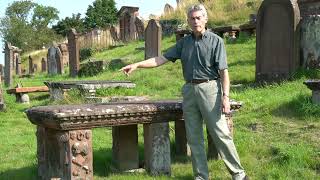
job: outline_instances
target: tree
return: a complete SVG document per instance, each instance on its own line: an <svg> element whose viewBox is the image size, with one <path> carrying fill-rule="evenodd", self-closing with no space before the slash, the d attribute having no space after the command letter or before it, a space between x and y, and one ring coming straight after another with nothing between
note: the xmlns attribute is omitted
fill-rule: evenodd
<svg viewBox="0 0 320 180"><path fill-rule="evenodd" d="M5 41L9 41L14 45L24 50L28 50L40 48L43 44L47 44L51 42L57 38L53 30L52 30L47 26L58 18L58 10L52 7L48 7L39 5L29 0L25 0L21 1L15 1L6 8L5 17L0 19L0 31L1 35Z"/></svg>
<svg viewBox="0 0 320 180"><path fill-rule="evenodd" d="M115 24L117 20L117 9L116 9L114 0L97 0L93 2L93 5L89 5L89 7L87 9L86 15L84 23L86 28L89 29L95 28L98 27L105 27L109 25Z"/></svg>
<svg viewBox="0 0 320 180"><path fill-rule="evenodd" d="M81 17L81 14L79 13L77 14L72 14L72 17L67 17L64 19L58 22L56 25L52 26L52 29L58 34L65 36L67 35L71 28L75 28L77 32L84 32L85 30L84 25L84 21Z"/></svg>

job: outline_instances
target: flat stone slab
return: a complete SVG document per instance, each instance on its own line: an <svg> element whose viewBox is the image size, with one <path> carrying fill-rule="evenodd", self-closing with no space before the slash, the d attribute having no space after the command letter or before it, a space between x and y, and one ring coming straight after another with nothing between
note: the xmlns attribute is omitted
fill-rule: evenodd
<svg viewBox="0 0 320 180"><path fill-rule="evenodd" d="M129 125L134 124L153 123L173 121L177 119L182 119L182 105L181 101L173 100L168 100L164 101L154 101L134 102L118 103L96 104L74 105L41 106L28 109L26 113L29 119L32 123L43 127L61 130L84 129L88 129L96 127L109 126Z"/></svg>
<svg viewBox="0 0 320 180"><path fill-rule="evenodd" d="M310 79L312 80L308 80L304 81L303 85L304 84L310 89L313 91L320 91L320 79Z"/></svg>
<svg viewBox="0 0 320 180"><path fill-rule="evenodd" d="M86 89L90 89L109 88L123 87L126 88L134 88L136 85L130 81L112 81L94 80L91 80L87 81L63 81L57 82L45 81L44 84L50 88L70 89L73 88Z"/></svg>

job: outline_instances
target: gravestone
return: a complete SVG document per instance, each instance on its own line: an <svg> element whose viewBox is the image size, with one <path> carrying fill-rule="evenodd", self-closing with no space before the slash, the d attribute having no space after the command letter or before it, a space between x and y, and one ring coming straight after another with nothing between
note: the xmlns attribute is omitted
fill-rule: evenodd
<svg viewBox="0 0 320 180"><path fill-rule="evenodd" d="M43 59L42 57L41 64L41 72L46 72L47 70L47 62L44 57Z"/></svg>
<svg viewBox="0 0 320 180"><path fill-rule="evenodd" d="M58 46L61 52L62 56L62 61L64 66L68 66L69 64L69 53L67 44L63 43L59 44Z"/></svg>
<svg viewBox="0 0 320 180"><path fill-rule="evenodd" d="M31 58L30 54L28 58L29 60L29 74L34 74L34 69L32 56Z"/></svg>
<svg viewBox="0 0 320 180"><path fill-rule="evenodd" d="M79 36L76 31L75 29L72 29L68 35L68 39L69 57L69 66L70 76L72 77L76 77L78 74L80 66L80 58L79 54L80 48L78 40Z"/></svg>
<svg viewBox="0 0 320 180"><path fill-rule="evenodd" d="M298 25L300 18L300 14L296 0L264 0L259 9L257 17L256 55L256 81L260 82L265 81L269 82L278 81L289 78L292 73L299 67L299 30Z"/></svg>
<svg viewBox="0 0 320 180"><path fill-rule="evenodd" d="M154 159L145 159L146 170L151 174L155 175L164 174L169 175L171 174L170 163L171 162L170 155L170 141L168 133L161 133L164 132L169 131L169 123L160 123L156 124L144 124L144 134L150 134L150 136L145 136L144 142L145 146L145 151L146 157L151 157ZM153 19L148 23L145 33L145 60L152 57L161 56L161 35L162 33L160 24ZM154 156L151 154L155 154Z"/></svg>
<svg viewBox="0 0 320 180"><path fill-rule="evenodd" d="M168 14L172 13L174 10L174 9L170 4L166 3L164 9L164 13L165 15Z"/></svg>
<svg viewBox="0 0 320 180"><path fill-rule="evenodd" d="M5 105L3 97L2 82L2 77L0 72L0 111L3 111L5 109Z"/></svg>
<svg viewBox="0 0 320 180"><path fill-rule="evenodd" d="M300 24L301 30L300 49L301 55L301 63L303 67L308 69L311 68L315 69L320 69L320 29L320 1L310 0L301 0L299 1L299 5L301 16L301 20Z"/></svg>
<svg viewBox="0 0 320 180"><path fill-rule="evenodd" d="M19 54L17 54L15 61L16 59L16 75L20 76L21 74L21 58Z"/></svg>
<svg viewBox="0 0 320 180"><path fill-rule="evenodd" d="M139 14L138 12L139 8L138 7L124 6L118 11L119 20L120 32L120 39L125 42L135 40L139 37L137 33L137 28L135 22L136 24L136 19Z"/></svg>
<svg viewBox="0 0 320 180"><path fill-rule="evenodd" d="M47 57L48 69L48 74L51 75L59 74L63 74L63 62L62 55L60 50L57 46L53 46L48 49Z"/></svg>
<svg viewBox="0 0 320 180"><path fill-rule="evenodd" d="M4 68L3 64L0 64L0 76L4 76Z"/></svg>
<svg viewBox="0 0 320 180"><path fill-rule="evenodd" d="M4 54L5 52L5 67L4 71L5 79L5 85L9 87L12 85L12 77L13 79L12 74L13 76L12 67L12 63L11 63L13 59L13 49L11 45L11 43L7 42L5 44Z"/></svg>

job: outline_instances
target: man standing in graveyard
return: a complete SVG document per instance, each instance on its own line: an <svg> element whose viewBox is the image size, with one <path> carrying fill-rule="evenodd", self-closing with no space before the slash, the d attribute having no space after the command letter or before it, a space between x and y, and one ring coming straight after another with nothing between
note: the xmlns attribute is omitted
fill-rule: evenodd
<svg viewBox="0 0 320 180"><path fill-rule="evenodd" d="M163 56L155 57L136 63L125 66L121 70L127 75L139 68L144 68L157 67L170 61L175 62L177 58L182 60L183 75L186 82L182 88L183 100L183 114L185 122L186 132L188 143L191 149L192 157L193 172L196 180L209 180L209 174L204 142L203 125L203 120L207 127L217 149L232 176L233 180L244 180L249 179L246 175L244 170L240 163L240 161L224 115L230 113L229 92L230 81L227 68L226 53L223 40L212 32L206 30L205 27L208 19L206 10L204 6L200 4L191 6L188 11L188 23L194 33L183 38L167 51Z"/></svg>

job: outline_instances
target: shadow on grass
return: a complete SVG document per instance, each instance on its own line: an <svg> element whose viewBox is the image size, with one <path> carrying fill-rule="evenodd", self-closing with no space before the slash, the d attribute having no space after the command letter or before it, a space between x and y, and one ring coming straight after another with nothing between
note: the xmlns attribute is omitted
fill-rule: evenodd
<svg viewBox="0 0 320 180"><path fill-rule="evenodd" d="M14 169L8 170L4 172L0 172L0 179L3 180L19 180L23 179L26 180L30 180L37 179L37 170L36 166L28 166L30 167L25 167L18 169Z"/></svg>
<svg viewBox="0 0 320 180"><path fill-rule="evenodd" d="M311 97L304 95L300 95L296 97L291 101L287 103L281 105L276 109L272 112L273 115L281 117L294 118L303 119L311 117L317 118L319 116L320 112L320 106L312 103L311 98Z"/></svg>

